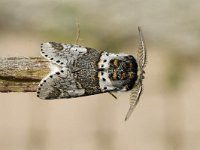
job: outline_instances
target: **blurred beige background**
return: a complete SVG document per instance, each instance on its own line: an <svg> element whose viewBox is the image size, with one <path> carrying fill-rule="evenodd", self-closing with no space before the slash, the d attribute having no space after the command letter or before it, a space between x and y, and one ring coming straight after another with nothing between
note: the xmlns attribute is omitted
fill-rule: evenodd
<svg viewBox="0 0 200 150"><path fill-rule="evenodd" d="M129 92L125 93L117 93L118 101L114 100L109 94L98 95L68 100L47 101L43 101L37 98L35 93L18 93L0 94L0 150L7 150L116 150L120 150L124 149L129 150L144 150L148 149L157 150L200 150L200 46L200 1L196 0L154 0L150 1L130 0L52 0L28 0L0 0L0 57L21 56L39 56L40 47L40 43L48 41L54 41L68 43L74 43L76 38L76 19L79 22L81 31L81 38L79 42L82 45L112 52L121 52L134 54L137 49L138 39L137 25L141 25L146 40L148 51L148 63L146 69L146 77L144 81L144 92L138 105L132 116L128 122L124 122L124 118L129 106Z"/></svg>

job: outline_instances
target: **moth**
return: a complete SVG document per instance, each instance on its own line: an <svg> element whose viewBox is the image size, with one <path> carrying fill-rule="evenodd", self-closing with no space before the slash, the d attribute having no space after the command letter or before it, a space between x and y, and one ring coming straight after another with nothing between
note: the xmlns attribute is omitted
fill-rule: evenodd
<svg viewBox="0 0 200 150"><path fill-rule="evenodd" d="M115 95L111 92L126 91L131 91L130 98L130 106L127 114L125 120L128 120L137 104L139 100L143 90L144 69L146 62L147 54L146 47L144 39L141 28L138 26L139 36L139 47L137 53L137 57L127 54L116 54L103 51L74 44L66 44L53 42L41 43L41 55L46 58L50 62L51 66L51 72L45 77L41 81L38 88L37 92L37 96L41 99L47 100L60 99L66 99L85 96L93 95L103 93L109 93L115 97Z"/></svg>

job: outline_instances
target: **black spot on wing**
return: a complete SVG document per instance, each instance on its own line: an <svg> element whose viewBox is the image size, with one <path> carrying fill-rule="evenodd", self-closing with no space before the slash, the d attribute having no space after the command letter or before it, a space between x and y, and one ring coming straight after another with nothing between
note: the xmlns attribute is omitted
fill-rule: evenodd
<svg viewBox="0 0 200 150"><path fill-rule="evenodd" d="M71 70L67 68L63 69L65 70L61 70L52 74L47 76L46 79L42 80L38 88L37 95L39 98L44 99L57 99L68 98L77 97L81 96L85 94L85 89L83 89L81 85L76 80Z"/></svg>

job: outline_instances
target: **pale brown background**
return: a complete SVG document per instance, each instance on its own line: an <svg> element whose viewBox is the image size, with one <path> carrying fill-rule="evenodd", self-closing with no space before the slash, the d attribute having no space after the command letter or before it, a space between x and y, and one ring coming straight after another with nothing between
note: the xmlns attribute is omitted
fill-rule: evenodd
<svg viewBox="0 0 200 150"><path fill-rule="evenodd" d="M0 94L0 150L124 150L200 150L200 50L200 0L153 0L149 1L133 0L54 0L0 0L0 57L19 56L39 56L40 47L40 43L48 41L55 41L69 43L74 43L76 36L76 19L80 23L81 37L79 44L86 46L113 52L121 52L134 54L137 49L138 36L137 25L141 26L145 36L148 49L148 61L144 83L145 90L135 111L128 122L124 122L124 118L129 106L129 92L125 93L117 93L118 101L114 100L109 94L104 94L68 100L47 101L43 101L37 98L35 93L18 93Z"/></svg>

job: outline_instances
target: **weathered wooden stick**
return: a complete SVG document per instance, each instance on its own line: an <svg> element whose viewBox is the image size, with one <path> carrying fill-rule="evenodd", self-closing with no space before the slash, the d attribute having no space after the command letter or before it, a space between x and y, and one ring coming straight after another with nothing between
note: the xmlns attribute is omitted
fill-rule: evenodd
<svg viewBox="0 0 200 150"><path fill-rule="evenodd" d="M0 92L35 92L39 83L43 77L44 77L48 74L50 70L48 65L48 61L40 57L12 57L8 58L0 58Z"/></svg>

